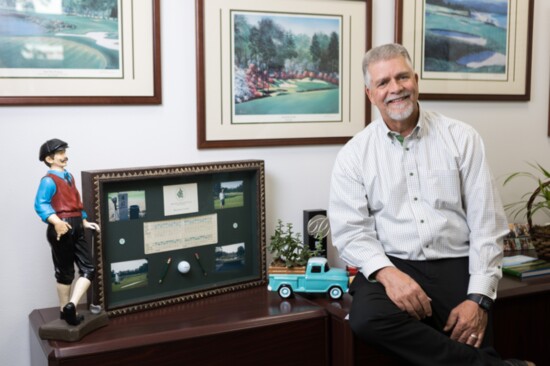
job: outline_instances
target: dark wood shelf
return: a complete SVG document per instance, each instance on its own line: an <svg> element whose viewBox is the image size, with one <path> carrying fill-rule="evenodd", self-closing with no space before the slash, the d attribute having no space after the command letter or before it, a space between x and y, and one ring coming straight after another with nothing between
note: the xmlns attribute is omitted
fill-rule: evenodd
<svg viewBox="0 0 550 366"><path fill-rule="evenodd" d="M62 365L134 365L138 364L165 365L219 365L221 360L225 363L240 365L272 364L274 358L280 359L282 354L285 365L328 365L328 317L324 309L300 297L284 301L275 293L267 291L265 287L259 287L152 310L112 318L107 326L99 329L77 342L49 341L38 339L38 328L59 316L59 308L36 309L29 315L32 332L40 345L43 360L33 360L33 364Z"/></svg>

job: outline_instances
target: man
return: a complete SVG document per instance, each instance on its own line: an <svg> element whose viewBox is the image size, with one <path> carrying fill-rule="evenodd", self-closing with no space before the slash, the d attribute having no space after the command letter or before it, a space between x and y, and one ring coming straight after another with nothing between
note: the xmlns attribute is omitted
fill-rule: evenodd
<svg viewBox="0 0 550 366"><path fill-rule="evenodd" d="M501 202L490 172L482 140L473 128L463 123L420 108L418 101L418 79L405 48L394 43L372 49L363 58L363 68L367 95L382 115L353 138L339 152L334 167L330 191L329 214L333 243L346 263L360 269L350 288L353 299L350 315L350 324L354 333L367 342L394 355L407 364L422 365L530 365L524 361L514 360L502 361L490 346L490 308L495 299L498 282L501 277L502 239L509 231Z"/></svg>
<svg viewBox="0 0 550 366"><path fill-rule="evenodd" d="M94 276L95 272L92 262L91 252L84 236L84 228L99 231L99 226L95 223L88 222L79 193L75 186L74 177L65 170L68 160L66 155L67 143L58 139L52 139L47 141L40 147L39 160L44 162L50 169L46 176L42 178L35 199L35 210L42 220L49 224L47 230L47 238L51 247L61 313L60 317L71 325L79 325L84 317L76 313L76 306L82 296L87 290ZM76 282L71 297L71 286L74 279L74 262L79 269L80 276Z"/></svg>

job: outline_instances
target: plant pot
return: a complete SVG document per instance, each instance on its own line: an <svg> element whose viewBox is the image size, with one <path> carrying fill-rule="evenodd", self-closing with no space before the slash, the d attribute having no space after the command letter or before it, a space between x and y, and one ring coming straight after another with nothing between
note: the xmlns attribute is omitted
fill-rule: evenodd
<svg viewBox="0 0 550 366"><path fill-rule="evenodd" d="M278 265L270 265L268 268L268 274L304 274L306 269L306 267L305 266L293 267L289 267Z"/></svg>

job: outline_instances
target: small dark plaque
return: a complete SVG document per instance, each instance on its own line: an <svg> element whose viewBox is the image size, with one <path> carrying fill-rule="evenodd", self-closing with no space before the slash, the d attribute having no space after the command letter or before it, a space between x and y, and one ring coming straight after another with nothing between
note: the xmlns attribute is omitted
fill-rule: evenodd
<svg viewBox="0 0 550 366"><path fill-rule="evenodd" d="M330 231L330 228L326 210L318 209L313 210L303 210L303 219L304 245L313 250L319 237L321 238L321 244L323 251L323 256L326 257L327 253L327 237Z"/></svg>

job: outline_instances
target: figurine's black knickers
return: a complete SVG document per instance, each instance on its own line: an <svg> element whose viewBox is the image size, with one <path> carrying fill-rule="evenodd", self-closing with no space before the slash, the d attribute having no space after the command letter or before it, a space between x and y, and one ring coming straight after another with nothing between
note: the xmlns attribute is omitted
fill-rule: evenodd
<svg viewBox="0 0 550 366"><path fill-rule="evenodd" d="M59 241L57 239L57 234L53 225L49 223L47 231L47 238L52 250L52 256L55 269L55 276L58 283L62 284L71 285L75 275L74 262L79 269L79 275L92 281L95 274L95 269L92 263L92 257L90 248L85 238L82 217L63 218L63 220L70 224L72 229L61 237Z"/></svg>

